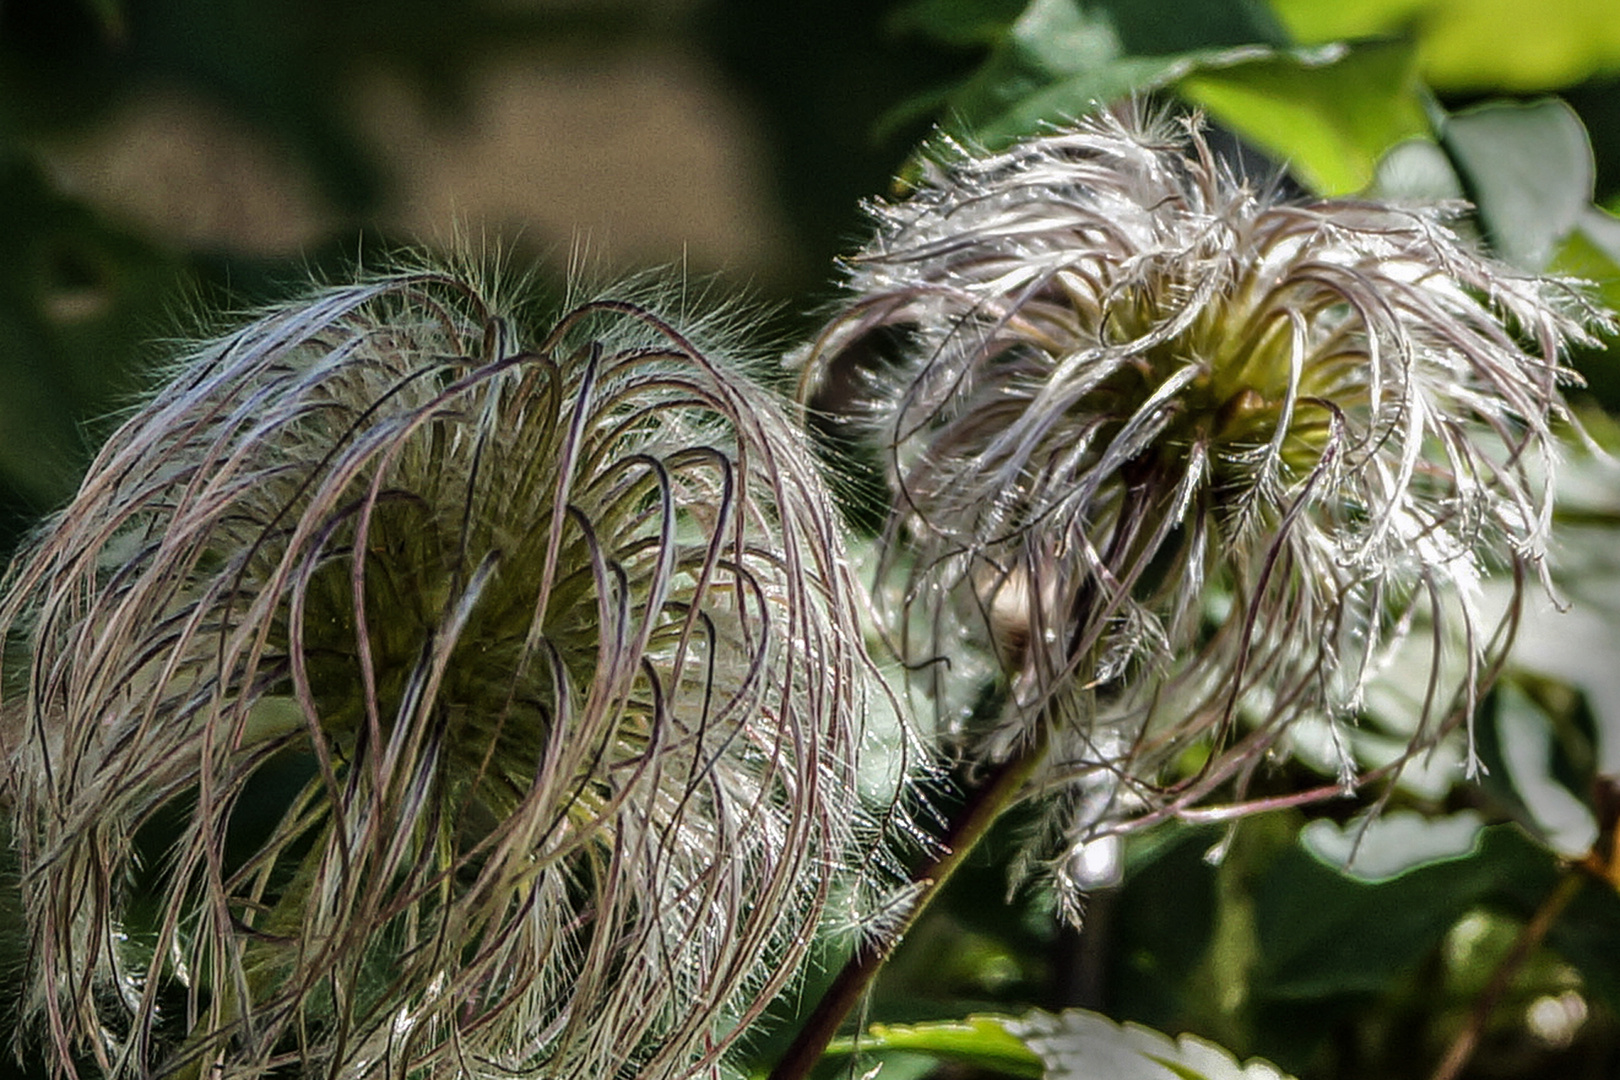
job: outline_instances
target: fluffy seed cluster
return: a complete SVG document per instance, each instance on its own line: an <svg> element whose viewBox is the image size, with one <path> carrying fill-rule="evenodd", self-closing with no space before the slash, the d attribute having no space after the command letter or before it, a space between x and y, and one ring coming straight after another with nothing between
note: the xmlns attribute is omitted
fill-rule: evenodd
<svg viewBox="0 0 1620 1080"><path fill-rule="evenodd" d="M710 1069L729 1040L793 975L836 870L865 855L855 780L867 671L836 516L797 433L776 401L670 323L631 301L584 302L529 345L471 275L424 271L326 291L271 313L201 351L105 445L72 505L49 522L9 572L0 624L30 655L4 694L17 731L10 772L33 958L27 1008L65 1074L86 1067L109 1077L396 1076L683 1076Z"/></svg>
<svg viewBox="0 0 1620 1080"><path fill-rule="evenodd" d="M876 236L848 265L848 297L806 354L806 396L827 402L842 393L887 475L893 503L879 577L896 636L951 725L991 711L999 720L971 752L995 757L1048 738L1056 782L1091 775L1113 780L1072 789L1071 845L1123 814L1160 814L1243 784L1287 725L1305 714L1347 719L1381 657L1404 644L1433 650L1419 742L1466 718L1512 627L1475 607L1476 578L1495 564L1521 576L1540 560L1549 514L1552 426L1561 415L1562 351L1601 321L1570 284L1521 275L1479 254L1447 225L1457 208L1403 208L1366 201L1283 201L1217 162L1195 122L1139 121L1122 110L987 156L948 147L909 199L873 208ZM976 647L1004 690L999 708L976 690L952 690ZM1441 638L1460 639L1459 662L1442 661Z"/></svg>

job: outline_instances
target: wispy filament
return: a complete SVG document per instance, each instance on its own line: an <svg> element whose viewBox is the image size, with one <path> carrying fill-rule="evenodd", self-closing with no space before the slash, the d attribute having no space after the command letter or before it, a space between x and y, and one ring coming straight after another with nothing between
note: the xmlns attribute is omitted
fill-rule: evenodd
<svg viewBox="0 0 1620 1080"><path fill-rule="evenodd" d="M1513 613L1492 629L1474 606L1475 583L1489 567L1513 566L1516 580L1542 559L1567 347L1604 322L1572 284L1517 273L1479 253L1448 227L1458 208L1401 207L1363 200L1285 202L1220 165L1194 122L1140 121L1127 108L987 156L946 145L909 198L873 207L875 238L848 262L848 296L804 355L807 397L855 402L845 411L885 470L893 500L878 578L895 639L969 754L1001 758L1049 737L1053 785L1082 778L1062 825L1070 848L1126 817L1167 812L1243 783L1293 720L1311 714L1336 725L1354 717L1377 658L1406 643L1416 613L1464 639L1465 672L1453 683L1436 646L1420 744L1462 719L1505 648ZM1003 687L1006 702L988 719L969 658L976 648Z"/></svg>
<svg viewBox="0 0 1620 1080"><path fill-rule="evenodd" d="M836 871L860 860L870 837L855 790L867 674L837 519L804 445L779 404L713 351L636 301L600 300L574 307L534 346L473 277L434 270L333 289L275 311L200 351L106 444L71 506L50 521L10 571L0 623L30 650L27 676L5 687L5 708L24 715L10 773L33 950L28 1008L67 1074L84 1054L107 1076L251 1077L284 1067L336 1075L684 1076L709 1069L735 1033L794 975Z"/></svg>

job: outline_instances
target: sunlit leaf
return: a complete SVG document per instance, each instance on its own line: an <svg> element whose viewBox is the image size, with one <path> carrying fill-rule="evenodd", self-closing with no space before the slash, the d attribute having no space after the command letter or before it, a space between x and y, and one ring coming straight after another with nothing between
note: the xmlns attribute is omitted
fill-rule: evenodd
<svg viewBox="0 0 1620 1080"><path fill-rule="evenodd" d="M1120 1024L1099 1013L1075 1009L1058 1014L1037 1011L1020 1018L972 1015L964 1020L905 1025L874 1025L858 1040L842 1040L832 1048L838 1055L859 1050L875 1053L905 1052L963 1063L1006 1076L1066 1080L1289 1080L1274 1066L1258 1058L1241 1064L1223 1047L1189 1034L1175 1038L1135 1023Z"/></svg>
<svg viewBox="0 0 1620 1080"><path fill-rule="evenodd" d="M1411 48L1398 44L1380 44L1343 51L1332 50L1311 54L1273 54L1230 65L1203 65L1179 81L1178 90L1224 124L1284 160L1307 186L1322 194L1336 195L1363 191L1372 181L1380 158L1401 140L1428 134L1430 126Z"/></svg>
<svg viewBox="0 0 1620 1080"><path fill-rule="evenodd" d="M1038 1078L1043 1076L1044 1060L1012 1031L1010 1018L991 1016L970 1016L960 1021L944 1021L911 1025L874 1024L859 1039L841 1040L830 1049L833 1053L894 1051L926 1054L938 1059L964 1062L1012 1076Z"/></svg>
<svg viewBox="0 0 1620 1080"><path fill-rule="evenodd" d="M1412 49L1393 43L1352 49L1278 50L1274 28L1238 4L1206 5L1179 19L1158 0L1082 3L1078 0L1035 0L998 35L992 22L971 22L965 11L943 0L904 9L904 13L959 41L975 37L996 42L988 59L969 80L946 98L943 111L947 125L993 147L1075 118L1121 97L1174 85L1182 95L1258 145L1291 162L1306 184L1327 194L1360 191L1370 184L1380 155L1402 139L1430 133ZM936 106L936 99L918 100L909 111Z"/></svg>
<svg viewBox="0 0 1620 1080"><path fill-rule="evenodd" d="M1571 85L1600 73L1620 69L1620 23L1611 0L1470 0L1464 4L1442 0L1359 0L1354 4L1333 0L1272 0L1274 9L1296 39L1307 43L1400 33L1410 35L1418 44L1422 69L1430 84L1446 90L1504 89L1522 91L1546 90Z"/></svg>
<svg viewBox="0 0 1620 1080"><path fill-rule="evenodd" d="M1354 879L1369 882L1388 881L1420 866L1466 856L1477 849L1484 821L1478 813L1471 810L1434 818L1411 811L1397 811L1340 826L1325 818L1312 821L1302 830L1300 840L1310 852Z"/></svg>
<svg viewBox="0 0 1620 1080"><path fill-rule="evenodd" d="M1176 1038L1136 1024L1119 1024L1102 1015L1084 1010L1069 1010L1059 1014L1035 1012L1006 1026L1046 1063L1046 1080L1285 1080L1285 1074L1266 1061L1254 1059L1242 1064L1227 1050L1207 1040L1188 1034Z"/></svg>
<svg viewBox="0 0 1620 1080"><path fill-rule="evenodd" d="M1504 258L1531 271L1545 269L1559 241L1574 229L1592 201L1594 169L1591 147L1579 117L1565 103L1550 99L1529 104L1495 103L1451 116L1444 125L1443 143L1456 162L1493 245Z"/></svg>
<svg viewBox="0 0 1620 1080"><path fill-rule="evenodd" d="M1387 34L1397 30L1416 13L1429 6L1429 0L1359 0L1355 3L1344 3L1333 0L1270 0L1273 9L1295 39L1303 43L1321 43Z"/></svg>
<svg viewBox="0 0 1620 1080"><path fill-rule="evenodd" d="M1434 203L1463 199L1466 193L1446 152L1430 138L1413 138L1399 143L1386 152L1379 162L1371 194L1381 199L1422 203Z"/></svg>
<svg viewBox="0 0 1620 1080"><path fill-rule="evenodd" d="M1526 821L1557 853L1576 858L1590 849L1597 836L1597 824L1589 807L1553 775L1553 723L1545 711L1511 680L1497 687L1492 721L1503 770L1523 810Z"/></svg>

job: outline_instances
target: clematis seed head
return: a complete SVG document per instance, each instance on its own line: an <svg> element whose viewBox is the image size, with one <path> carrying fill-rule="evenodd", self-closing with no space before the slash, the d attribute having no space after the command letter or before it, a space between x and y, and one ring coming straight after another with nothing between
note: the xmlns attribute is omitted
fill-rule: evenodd
<svg viewBox="0 0 1620 1080"><path fill-rule="evenodd" d="M1482 573L1506 569L1518 580L1543 562L1567 347L1606 323L1571 283L1521 274L1483 255L1451 228L1459 207L1405 207L1364 200L1284 200L1217 161L1195 120L1143 119L1126 107L989 155L946 144L910 197L872 207L875 235L847 264L847 296L803 355L805 396L852 395L851 421L887 474L891 507L877 579L893 636L971 757L1001 758L1040 738L1051 743L1048 785L1070 792L1063 832L1070 855L1095 834L1240 788L1293 721L1309 714L1337 725L1355 716L1363 688L1392 649L1432 648L1431 676L1414 746L1463 721L1506 646L1514 616L1484 616L1474 594ZM976 728L959 703L984 698L952 686L974 649L999 676L1004 704ZM1443 661L1436 641L1455 636L1462 662Z"/></svg>
<svg viewBox="0 0 1620 1080"><path fill-rule="evenodd" d="M868 858L872 836L855 787L868 673L836 514L788 412L740 370L722 327L666 320L647 290L579 303L534 336L478 273L426 269L318 291L197 349L101 449L74 501L39 531L6 577L0 626L27 663L2 689L15 726L9 773L31 946L27 1018L69 1076L87 1063L105 1077L420 1076L677 1077L709 1072L735 1034L793 977L836 876Z"/></svg>

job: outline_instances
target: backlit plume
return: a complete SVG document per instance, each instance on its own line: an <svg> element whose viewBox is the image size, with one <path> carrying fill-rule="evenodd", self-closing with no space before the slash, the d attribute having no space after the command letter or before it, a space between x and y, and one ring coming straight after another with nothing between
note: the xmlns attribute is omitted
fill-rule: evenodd
<svg viewBox="0 0 1620 1080"><path fill-rule="evenodd" d="M878 579L894 638L968 754L996 760L1042 739L1051 744L1046 784L1068 790L1060 853L1128 820L1149 820L1221 793L1238 794L1292 721L1312 715L1342 733L1383 658L1397 649L1427 650L1432 670L1414 747L1465 721L1510 638L1514 615L1482 614L1476 587L1483 573L1505 570L1516 584L1542 564L1565 347L1602 322L1570 284L1521 274L1480 254L1449 226L1458 208L1415 208L1352 200L1285 201L1217 161L1194 121L1142 121L1120 110L986 156L946 146L909 198L874 207L875 237L848 262L847 298L806 354L805 394L818 403L853 397L852 422L887 474L892 506ZM999 705L972 687L973 651L1000 688ZM1359 768L1346 752L1340 764L1347 785Z"/></svg>
<svg viewBox="0 0 1620 1080"><path fill-rule="evenodd" d="M674 1077L709 1073L732 1037L793 977L836 874L871 854L855 784L868 674L836 515L787 412L739 371L714 320L677 326L654 312L658 297L585 301L536 336L476 275L426 270L325 290L199 349L102 449L75 500L44 527L11 569L0 617L13 648L4 705L16 724L10 771L32 952L27 1027L52 1045L58 1071L111 1077L408 1076Z"/></svg>

